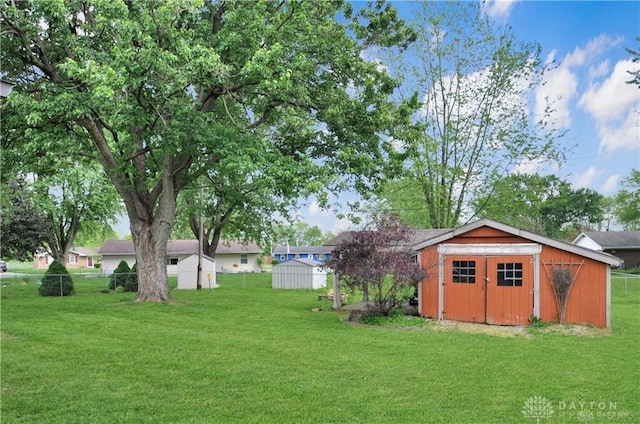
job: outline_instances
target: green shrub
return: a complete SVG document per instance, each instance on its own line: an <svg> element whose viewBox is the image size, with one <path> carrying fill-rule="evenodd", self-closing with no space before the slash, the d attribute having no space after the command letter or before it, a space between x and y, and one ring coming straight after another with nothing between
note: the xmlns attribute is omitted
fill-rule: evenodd
<svg viewBox="0 0 640 424"><path fill-rule="evenodd" d="M40 294L43 296L67 296L74 293L74 288L72 279L64 265L59 262L54 260L49 267L44 276L38 289Z"/></svg>
<svg viewBox="0 0 640 424"><path fill-rule="evenodd" d="M131 269L125 280L124 287L124 291L127 292L137 292L138 290L137 266L137 262Z"/></svg>
<svg viewBox="0 0 640 424"><path fill-rule="evenodd" d="M122 260L114 271L115 272L111 275L108 288L111 290L115 290L119 286L124 287L127 281L128 275L131 271L130 267L126 261Z"/></svg>
<svg viewBox="0 0 640 424"><path fill-rule="evenodd" d="M117 286L115 290L116 293L123 293L125 290L123 286Z"/></svg>
<svg viewBox="0 0 640 424"><path fill-rule="evenodd" d="M271 263L272 265L276 265L280 263L281 262L277 259L273 259Z"/></svg>
<svg viewBox="0 0 640 424"><path fill-rule="evenodd" d="M95 264L94 262L94 268L96 269L100 269L101 267L101 263L96 262Z"/></svg>

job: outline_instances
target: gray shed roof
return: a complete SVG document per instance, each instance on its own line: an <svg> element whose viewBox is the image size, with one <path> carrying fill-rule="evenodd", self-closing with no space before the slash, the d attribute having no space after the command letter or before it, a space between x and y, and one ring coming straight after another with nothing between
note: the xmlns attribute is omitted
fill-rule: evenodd
<svg viewBox="0 0 640 424"><path fill-rule="evenodd" d="M132 240L107 240L97 253L104 256L113 255L126 255L135 253L133 242ZM254 243L243 244L236 241L221 240L217 247L216 254L247 253L261 253L262 249ZM167 245L167 254L171 255L184 254L192 254L198 252L198 240L170 240Z"/></svg>
<svg viewBox="0 0 640 424"><path fill-rule="evenodd" d="M614 248L618 249L631 248L640 249L640 231L609 231L607 232L584 232L582 234L588 237L605 249L610 249Z"/></svg>

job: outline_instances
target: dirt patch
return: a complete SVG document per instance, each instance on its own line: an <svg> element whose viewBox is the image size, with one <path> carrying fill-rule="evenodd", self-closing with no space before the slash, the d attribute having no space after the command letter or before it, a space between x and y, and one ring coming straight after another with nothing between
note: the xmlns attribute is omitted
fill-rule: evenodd
<svg viewBox="0 0 640 424"><path fill-rule="evenodd" d="M609 330L589 326L579 325L563 325L551 323L541 327L519 326L503 326L473 323L469 323L450 321L441 321L433 320L433 325L431 328L436 331L457 331L466 333L481 334L485 334L498 337L520 337L531 338L538 334L552 334L569 335L587 337L597 337L606 336L610 334Z"/></svg>
<svg viewBox="0 0 640 424"><path fill-rule="evenodd" d="M498 337L509 337L522 336L528 338L532 335L525 331L527 327L519 326L501 326L473 323L469 323L450 321L442 321L434 320L431 328L436 331L457 331L465 333L480 334L485 334Z"/></svg>
<svg viewBox="0 0 640 424"><path fill-rule="evenodd" d="M598 337L607 336L611 334L609 330L595 327L577 325L567 324L554 324L544 327L538 329L538 332L543 333L559 334L568 335L573 335L589 337Z"/></svg>

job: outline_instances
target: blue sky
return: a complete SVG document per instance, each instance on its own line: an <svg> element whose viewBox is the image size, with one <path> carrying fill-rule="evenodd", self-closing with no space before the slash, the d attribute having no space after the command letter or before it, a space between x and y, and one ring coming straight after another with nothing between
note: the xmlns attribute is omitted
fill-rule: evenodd
<svg viewBox="0 0 640 424"><path fill-rule="evenodd" d="M572 148L567 160L560 169L551 169L540 163L529 164L526 170L532 172L553 173L579 187L588 187L608 196L618 191L620 179L630 175L632 168L640 169L640 88L624 83L630 79L627 69L638 69L639 64L633 65L625 48L637 50L640 46L636 39L640 34L640 2L632 1L614 2L610 1L489 1L485 6L485 12L496 22L510 26L519 40L540 43L542 50L541 59L557 62L557 67L546 75L544 87L531 95L539 99L547 97L555 101L555 112L553 116L559 128L567 132L559 143ZM299 213L303 221L311 225L317 225L324 231L337 232L351 228L351 222L337 218L334 212L321 211L311 200ZM391 2L400 10L400 15L406 18L411 16L411 9L420 6L420 2ZM353 200L353 195L342 195L340 201Z"/></svg>

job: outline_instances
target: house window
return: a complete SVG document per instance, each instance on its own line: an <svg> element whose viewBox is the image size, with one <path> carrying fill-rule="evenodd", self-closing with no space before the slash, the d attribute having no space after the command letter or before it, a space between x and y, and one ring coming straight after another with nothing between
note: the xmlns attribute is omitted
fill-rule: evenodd
<svg viewBox="0 0 640 424"><path fill-rule="evenodd" d="M522 267L522 263L497 263L497 286L506 286L511 287L518 286L522 286L523 274Z"/></svg>
<svg viewBox="0 0 640 424"><path fill-rule="evenodd" d="M167 257L166 260L166 264L169 265L177 265L178 263L178 258L176 257Z"/></svg>
<svg viewBox="0 0 640 424"><path fill-rule="evenodd" d="M77 263L77 257L75 255L71 255L69 256L68 257L68 262L71 263Z"/></svg>
<svg viewBox="0 0 640 424"><path fill-rule="evenodd" d="M240 257L240 263L243 264L248 264L248 258L247 254L241 254Z"/></svg>
<svg viewBox="0 0 640 424"><path fill-rule="evenodd" d="M453 261L452 278L453 283L475 283L476 275L476 266L475 261Z"/></svg>

